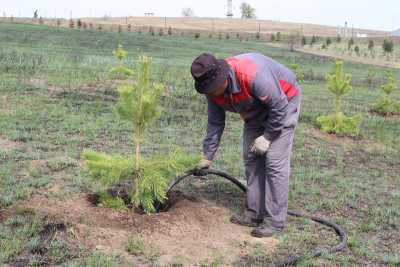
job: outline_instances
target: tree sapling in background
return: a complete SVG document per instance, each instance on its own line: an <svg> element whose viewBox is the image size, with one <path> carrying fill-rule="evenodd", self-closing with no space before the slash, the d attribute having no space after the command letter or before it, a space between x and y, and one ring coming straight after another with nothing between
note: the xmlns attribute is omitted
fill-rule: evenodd
<svg viewBox="0 0 400 267"><path fill-rule="evenodd" d="M128 52L123 49L122 45L118 45L118 47L114 52L113 50L113 55L117 58L119 62L117 66L111 69L111 72L114 76L114 78L124 80L122 79L127 79L131 76L133 75L133 70L130 69L126 67L123 63L123 59L126 57L127 53Z"/></svg>
<svg viewBox="0 0 400 267"><path fill-rule="evenodd" d="M343 96L349 92L352 89L351 84L351 76L343 72L343 62L338 60L333 64L335 64L334 69L331 73L327 74L326 78L328 83L328 87L329 91L333 93L335 97L334 100L334 113L326 116L321 116L317 118L317 123L321 128L321 130L328 133L341 134L359 134L359 128L362 118L360 114L353 117L348 117L343 114L342 109L342 102Z"/></svg>
<svg viewBox="0 0 400 267"><path fill-rule="evenodd" d="M382 115L396 114L400 114L400 101L396 101L391 98L393 91L397 90L397 85L394 73L391 71L387 71L385 72L386 82L381 88L385 94L374 106L372 110Z"/></svg>

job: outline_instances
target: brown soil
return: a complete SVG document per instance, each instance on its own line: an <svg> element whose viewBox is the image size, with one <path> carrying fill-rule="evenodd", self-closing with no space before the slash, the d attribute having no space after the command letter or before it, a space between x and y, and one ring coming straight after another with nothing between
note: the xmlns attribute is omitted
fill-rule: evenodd
<svg viewBox="0 0 400 267"><path fill-rule="evenodd" d="M14 149L18 148L19 144L16 142L0 137L0 149L4 151L10 151Z"/></svg>
<svg viewBox="0 0 400 267"><path fill-rule="evenodd" d="M229 211L224 208L217 207L204 200L189 199L183 196L179 197L168 211L156 214L144 215L134 214L130 210L118 211L95 206L89 201L87 194L76 194L63 199L50 198L43 194L37 194L22 204L24 208L29 208L42 215L54 217L70 226L70 230L80 242L90 249L98 249L106 253L118 253L133 261L137 260L126 252L126 247L130 238L139 237L160 252L160 263L172 263L177 259L186 266L200 263L209 262L217 258L222 259L224 265L229 265L245 253L248 248L257 244L265 247L265 251L271 251L276 245L278 241L272 238L258 239L250 236L250 228L234 225L229 222Z"/></svg>
<svg viewBox="0 0 400 267"><path fill-rule="evenodd" d="M341 136L326 133L314 128L306 130L309 132L310 136L327 141L333 144L338 145L344 146L348 149L352 149L356 147L362 148L368 152L379 152L386 151L391 148L386 147L385 145L375 141L359 137Z"/></svg>

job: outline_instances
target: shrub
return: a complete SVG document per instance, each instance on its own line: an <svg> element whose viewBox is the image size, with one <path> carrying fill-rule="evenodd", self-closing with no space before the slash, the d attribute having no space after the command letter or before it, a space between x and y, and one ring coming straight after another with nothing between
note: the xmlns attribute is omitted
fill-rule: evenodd
<svg viewBox="0 0 400 267"><path fill-rule="evenodd" d="M297 79L300 83L304 83L304 81L305 75L303 69L300 67L301 66L295 63L293 63L289 65L289 67L296 75Z"/></svg>
<svg viewBox="0 0 400 267"><path fill-rule="evenodd" d="M82 22L79 18L77 21L77 25L78 29L81 29L82 25Z"/></svg>
<svg viewBox="0 0 400 267"><path fill-rule="evenodd" d="M317 118L317 122L321 125L321 130L328 133L343 134L358 134L361 119L362 119L360 114L353 117L347 117L341 112L338 113L325 116L321 116Z"/></svg>
<svg viewBox="0 0 400 267"><path fill-rule="evenodd" d="M310 46L313 46L317 41L317 39L315 35L313 35L310 42Z"/></svg>
<svg viewBox="0 0 400 267"><path fill-rule="evenodd" d="M154 35L154 30L152 26L150 26L148 32L152 35L154 36L155 34Z"/></svg>
<svg viewBox="0 0 400 267"><path fill-rule="evenodd" d="M360 49L358 45L356 45L354 49L355 53L356 51L357 56L360 56Z"/></svg>
<svg viewBox="0 0 400 267"><path fill-rule="evenodd" d="M159 36L163 36L164 35L164 31L161 27L159 30Z"/></svg>
<svg viewBox="0 0 400 267"><path fill-rule="evenodd" d="M131 32L132 27L131 24L128 24L127 29L128 32Z"/></svg>
<svg viewBox="0 0 400 267"><path fill-rule="evenodd" d="M369 40L368 45L368 50L370 51L371 57L374 53L374 41L373 40Z"/></svg>
<svg viewBox="0 0 400 267"><path fill-rule="evenodd" d="M194 35L195 40L196 39L199 39L200 37L200 33L198 32L197 31Z"/></svg>
<svg viewBox="0 0 400 267"><path fill-rule="evenodd" d="M275 35L276 34L272 34L270 38L271 42L274 42L276 38Z"/></svg>
<svg viewBox="0 0 400 267"><path fill-rule="evenodd" d="M168 35L170 35L171 36L173 32L172 33L172 29L170 26L168 29Z"/></svg>
<svg viewBox="0 0 400 267"><path fill-rule="evenodd" d="M279 41L277 42L281 41L281 32L277 32L276 35L276 41Z"/></svg>
<svg viewBox="0 0 400 267"><path fill-rule="evenodd" d="M346 117L341 110L343 96L349 92L352 89L351 84L351 76L343 72L343 61L336 61L333 71L327 75L328 88L331 93L333 93L335 97L334 102L335 110L334 108L334 113L326 116L321 116L317 118L317 123L321 128L321 130L328 133L343 134L359 134L359 128L362 118L360 114L353 117Z"/></svg>
<svg viewBox="0 0 400 267"><path fill-rule="evenodd" d="M394 44L392 40L389 40L385 39L382 45L383 50L387 57L388 60L389 58L389 57L392 53L394 50Z"/></svg>
<svg viewBox="0 0 400 267"><path fill-rule="evenodd" d="M348 42L348 50L351 50L353 45L354 45L354 39L352 38L350 38Z"/></svg>
<svg viewBox="0 0 400 267"><path fill-rule="evenodd" d="M395 77L393 72L391 71L387 71L385 72L386 82L381 88L385 95L379 99L377 103L374 106L372 110L380 114L385 115L396 113L400 113L400 107L399 102L395 102L391 97L392 92L397 89L397 86Z"/></svg>
<svg viewBox="0 0 400 267"><path fill-rule="evenodd" d="M118 25L118 33L121 33L122 31L122 26L120 25Z"/></svg>
<svg viewBox="0 0 400 267"><path fill-rule="evenodd" d="M305 46L307 44L307 40L305 36L302 36L302 38L301 42L302 46Z"/></svg>
<svg viewBox="0 0 400 267"><path fill-rule="evenodd" d="M260 38L260 32L257 32L256 35L256 39L259 40Z"/></svg>
<svg viewBox="0 0 400 267"><path fill-rule="evenodd" d="M370 89L372 88L375 82L376 74L376 72L370 69L367 74L366 81Z"/></svg>
<svg viewBox="0 0 400 267"><path fill-rule="evenodd" d="M117 66L111 69L111 72L114 76L114 78L119 79L126 79L133 75L133 71L130 69L124 66L123 61L124 58L126 57L127 53L123 48L122 45L119 45L117 49L118 50L113 51L113 55L118 59L119 63Z"/></svg>
<svg viewBox="0 0 400 267"><path fill-rule="evenodd" d="M326 46L329 47L332 42L330 38L331 37L327 37L326 42Z"/></svg>

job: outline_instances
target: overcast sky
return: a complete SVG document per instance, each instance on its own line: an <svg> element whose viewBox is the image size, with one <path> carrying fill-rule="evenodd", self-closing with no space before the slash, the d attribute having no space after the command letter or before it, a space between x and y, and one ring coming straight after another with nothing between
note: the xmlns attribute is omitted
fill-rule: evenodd
<svg viewBox="0 0 400 267"><path fill-rule="evenodd" d="M341 25L348 21L349 26L372 29L391 30L400 28L400 0L272 0L245 0L256 9L256 14L259 19L268 19L284 21L312 23L336 26ZM95 16L102 16L106 14L114 16L141 16L146 12L154 12L156 16L181 16L182 8L192 8L196 16L203 17L225 17L228 0L185 0L181 1L169 0L147 0L143 1L133 0L115 0L111 1L89 0L0 0L0 15L7 14L7 15L32 17L35 9L39 9L39 15L45 17L69 17L72 10L72 17ZM235 18L240 16L239 6L243 1L233 0Z"/></svg>

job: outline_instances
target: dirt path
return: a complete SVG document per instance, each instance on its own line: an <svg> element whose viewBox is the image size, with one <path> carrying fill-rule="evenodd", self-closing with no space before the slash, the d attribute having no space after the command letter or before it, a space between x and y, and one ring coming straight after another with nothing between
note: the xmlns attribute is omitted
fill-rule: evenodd
<svg viewBox="0 0 400 267"><path fill-rule="evenodd" d="M255 245L262 246L269 252L275 247L278 241L272 238L258 239L250 236L250 228L234 225L229 222L229 210L214 206L204 200L189 199L185 197L181 198L169 211L157 214L145 215L133 214L129 211L117 211L105 208L97 207L89 202L86 194L78 194L62 199L58 199L46 196L46 194L37 194L22 204L26 208L32 209L42 215L55 217L66 224L77 239L89 249L97 249L109 254L120 254L133 262L137 260L126 252L126 247L130 239L139 237L159 252L159 262L163 264L171 264L177 260L185 266L191 266L219 259L223 265L229 265Z"/></svg>

